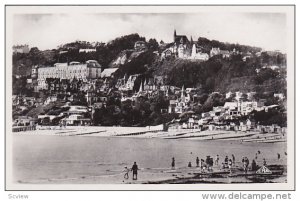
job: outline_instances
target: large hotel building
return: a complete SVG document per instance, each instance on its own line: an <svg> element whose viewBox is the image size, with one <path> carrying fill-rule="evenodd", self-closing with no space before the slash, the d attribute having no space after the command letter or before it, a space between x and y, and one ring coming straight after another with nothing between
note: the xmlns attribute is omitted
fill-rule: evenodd
<svg viewBox="0 0 300 201"><path fill-rule="evenodd" d="M75 78L85 81L89 79L94 79L100 77L101 73L101 66L97 61L93 60L89 60L83 64L78 62L62 63L57 63L53 65L55 66L33 68L32 71L32 78L36 78L37 79L38 89L47 89L47 86L46 79L49 78L72 79Z"/></svg>

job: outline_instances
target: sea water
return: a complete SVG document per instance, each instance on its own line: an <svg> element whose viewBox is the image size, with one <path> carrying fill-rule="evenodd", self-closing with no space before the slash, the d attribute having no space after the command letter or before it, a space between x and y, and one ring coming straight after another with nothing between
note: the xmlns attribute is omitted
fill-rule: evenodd
<svg viewBox="0 0 300 201"><path fill-rule="evenodd" d="M84 177L104 175L109 175L123 171L125 167L131 167L133 162L137 162L140 169L166 169L171 167L172 157L175 157L176 167L186 167L190 161L194 167L196 164L196 157L205 160L207 155L215 158L218 153L220 158L220 162L224 161L225 156L231 157L234 153L237 164L241 163L242 157L245 156L249 158L250 162L255 158L255 154L259 151L257 162L261 166L264 157L268 164L279 164L286 165L286 143L249 143L237 141L221 140L210 140L206 141L183 139L178 140L151 138L151 139L120 137L97 137L65 136L21 135L15 134L12 141L13 151L12 156L14 181L25 183L37 183L41 180L64 179L80 178ZM280 153L282 159L278 160L276 153Z"/></svg>

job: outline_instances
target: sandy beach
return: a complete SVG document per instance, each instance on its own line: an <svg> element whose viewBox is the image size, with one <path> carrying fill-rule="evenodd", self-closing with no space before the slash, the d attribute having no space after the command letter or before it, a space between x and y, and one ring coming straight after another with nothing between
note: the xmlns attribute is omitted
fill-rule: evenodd
<svg viewBox="0 0 300 201"><path fill-rule="evenodd" d="M286 167L287 163L286 148L286 142L275 141L279 134L260 134L256 132L250 132L212 131L180 130L164 132L148 132L142 128L126 129L119 127L69 127L59 130L39 130L13 133L13 165L14 179L15 183L44 184L112 184L185 183L262 183L271 182L282 183L286 182ZM222 169L220 165L214 165L211 172L206 171L202 173L200 168L196 167L196 158L205 159L208 155L214 158L218 154L222 162L226 156L236 155L236 163L230 174L228 169ZM252 171L243 173L241 159L245 156L249 158L250 164L258 150L260 153L256 159L257 165L262 166L264 157L271 169L273 168L274 174L265 176L257 175ZM138 180L132 180L132 172L129 173L129 179L124 179L125 167L130 168L135 160L139 167ZM139 135L129 135L117 136L122 133L138 132L143 133ZM171 169L171 157L176 159L176 166L174 170ZM281 159L277 159L277 152L281 155ZM187 166L188 162L192 162L192 167ZM263 143L272 141L274 143Z"/></svg>
<svg viewBox="0 0 300 201"><path fill-rule="evenodd" d="M44 126L46 127L41 127L37 130L17 132L16 135L46 135L65 136L69 136L110 137L152 138L175 139L203 140L239 140L245 142L271 142L285 142L287 137L282 134L272 133L268 133L262 134L256 131L249 131L245 132L239 131L230 131L218 130L208 131L210 130L201 131L198 129L170 129L167 131L151 130L147 127L118 127L82 126L70 126L62 128L58 127L48 127Z"/></svg>

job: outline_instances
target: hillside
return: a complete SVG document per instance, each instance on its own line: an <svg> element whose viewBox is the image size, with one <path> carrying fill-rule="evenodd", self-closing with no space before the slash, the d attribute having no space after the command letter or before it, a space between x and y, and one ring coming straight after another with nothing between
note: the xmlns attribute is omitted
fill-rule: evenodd
<svg viewBox="0 0 300 201"><path fill-rule="evenodd" d="M262 69L258 74L255 69L261 69L263 65L256 57L247 61L243 61L238 57L230 59L231 60L214 57L205 62L194 61L178 59L174 58L163 61L156 65L154 65L155 70L154 74L166 77L167 83L179 87L183 86L188 87L201 87L204 91L209 92L217 91L220 92L225 93L229 91L241 91L246 92L255 91L268 92L272 93L277 92L285 93L286 89L285 69L280 72L276 72L270 69Z"/></svg>
<svg viewBox="0 0 300 201"><path fill-rule="evenodd" d="M280 71L274 71L270 69L263 69L263 66L270 65L286 66L285 54L273 54L266 52L262 52L260 56L255 56L243 62L241 55L237 55L226 59L216 56L211 58L205 62L197 60L185 60L172 57L162 60L154 51L162 52L164 46L159 46L155 39L147 40L137 34L132 34L117 38L107 43L90 43L83 41L77 41L61 45L57 49L41 51L37 48L32 48L28 54L13 54L13 75L30 76L31 69L33 65L45 66L52 65L57 62L68 62L73 61L84 62L91 59L96 60L101 64L102 68L118 67L120 70L116 79L125 75L140 74L144 77L152 77L158 75L165 77L166 83L172 85L179 87L183 86L188 87L197 87L202 89L207 93L217 91L224 93L229 90L236 91L247 91L269 92L281 92L285 93L286 80L285 79L286 73L284 68L280 68ZM217 41L212 41L200 37L197 42L206 53L209 48L219 46L227 51L233 48L237 48L242 51L254 55L261 48L232 44L224 43ZM134 50L134 45L136 41L145 41L147 46L146 50L140 51ZM97 51L91 52L80 52L79 48L93 48ZM262 70L257 74L257 69Z"/></svg>

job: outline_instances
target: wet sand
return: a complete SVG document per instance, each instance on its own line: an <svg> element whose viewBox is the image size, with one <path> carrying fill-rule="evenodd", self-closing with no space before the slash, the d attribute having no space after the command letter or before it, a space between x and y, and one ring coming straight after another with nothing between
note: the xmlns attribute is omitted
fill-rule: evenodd
<svg viewBox="0 0 300 201"><path fill-rule="evenodd" d="M68 184L118 184L147 183L227 183L286 182L286 163L287 159L284 153L286 150L286 142L270 143L247 142L243 143L239 140L197 140L175 139L152 138L148 139L135 137L106 137L92 136L88 137L80 136L42 135L31 134L25 135L19 133L13 135L13 165L14 181L18 183L43 184L57 184L61 183ZM237 168L233 171L231 177L227 172L220 174L216 174L206 173L202 175L200 169L195 167L195 161L196 157L205 159L207 155L214 157L219 153L221 162L227 154L230 158L233 153L236 158ZM244 175L243 171L239 170L242 165L240 162L243 156L247 156L251 162L258 150L262 151L257 160L257 164L261 166L263 158L266 158L268 165L279 165L283 170L282 175L277 175L273 177L258 176L253 178L253 175ZM135 160L138 164L140 169L138 175L138 180L133 182L131 172L128 180L124 179L124 167L131 167ZM175 156L176 164L176 169L171 171L171 158ZM224 172L218 165L213 172ZM187 167L188 162L192 162L192 168ZM280 160L277 159L277 153L281 154Z"/></svg>

